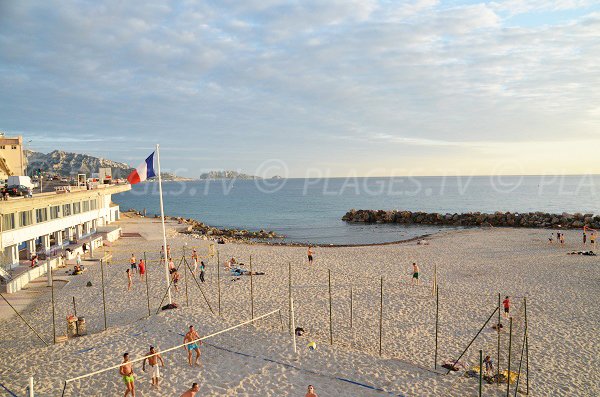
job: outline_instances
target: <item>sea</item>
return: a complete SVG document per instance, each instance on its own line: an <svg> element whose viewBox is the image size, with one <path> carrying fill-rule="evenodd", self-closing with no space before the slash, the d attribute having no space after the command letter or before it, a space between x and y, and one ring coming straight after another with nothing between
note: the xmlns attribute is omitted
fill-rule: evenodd
<svg viewBox="0 0 600 397"><path fill-rule="evenodd" d="M269 230L285 236L281 241L307 244L332 245L354 245L387 243L414 238L450 228L420 225L374 224L346 223L340 219L349 209L366 209L401 210L448 213L510 211L515 212L592 213L600 215L600 175L546 175L542 176L490 176L342 178L301 179L211 180L162 182L165 215L193 218L215 227L254 230ZM120 205L122 211L129 209L146 210L148 215L160 214L158 182L135 184L130 191L113 196L113 201Z"/></svg>

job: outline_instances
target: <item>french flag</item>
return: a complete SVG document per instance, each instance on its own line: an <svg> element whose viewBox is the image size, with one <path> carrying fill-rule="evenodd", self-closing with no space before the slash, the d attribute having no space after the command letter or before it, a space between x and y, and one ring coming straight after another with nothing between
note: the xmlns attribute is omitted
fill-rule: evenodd
<svg viewBox="0 0 600 397"><path fill-rule="evenodd" d="M132 185L141 182L145 181L149 178L156 176L154 169L154 159L155 151L149 156L147 157L145 161L138 166L127 178L128 182Z"/></svg>

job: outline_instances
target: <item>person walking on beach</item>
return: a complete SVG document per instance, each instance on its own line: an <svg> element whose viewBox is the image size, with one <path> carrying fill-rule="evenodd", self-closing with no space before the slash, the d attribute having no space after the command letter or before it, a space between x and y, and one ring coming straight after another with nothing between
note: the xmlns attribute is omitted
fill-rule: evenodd
<svg viewBox="0 0 600 397"><path fill-rule="evenodd" d="M494 367L493 362L490 356L488 354L483 361L483 362L485 366L485 372L484 372L486 376L492 376L492 375L494 372Z"/></svg>
<svg viewBox="0 0 600 397"><path fill-rule="evenodd" d="M132 271L137 271L136 258L134 254L132 253L130 260L130 267Z"/></svg>
<svg viewBox="0 0 600 397"><path fill-rule="evenodd" d="M415 263L413 263L412 266L413 270L411 283L414 285L420 285L419 276L419 266Z"/></svg>
<svg viewBox="0 0 600 397"><path fill-rule="evenodd" d="M183 348L187 349L188 355L188 362L190 366L196 365L197 366L201 366L201 362L199 365L200 351L199 347L202 343L199 335L195 330L193 325L190 324L188 334L187 332L182 343L186 344ZM196 351L196 356L194 364L192 364L192 351Z"/></svg>
<svg viewBox="0 0 600 397"><path fill-rule="evenodd" d="M176 269L173 261L172 258L169 257L168 267L169 269L169 273L173 274L172 273L177 270Z"/></svg>
<svg viewBox="0 0 600 397"><path fill-rule="evenodd" d="M507 295L502 303L504 310L504 314L502 315L506 318L509 318L510 316L510 300L508 296Z"/></svg>
<svg viewBox="0 0 600 397"><path fill-rule="evenodd" d="M313 251L311 246L308 246L307 254L309 266L313 264Z"/></svg>
<svg viewBox="0 0 600 397"><path fill-rule="evenodd" d="M549 244L552 244L553 243L553 239L554 235L555 234L551 233L549 239L548 237Z"/></svg>
<svg viewBox="0 0 600 397"><path fill-rule="evenodd" d="M87 243L84 242L82 245L83 256L85 257L87 253L88 249L88 247Z"/></svg>
<svg viewBox="0 0 600 397"><path fill-rule="evenodd" d="M150 357L144 358L142 366L142 370L145 372L146 359L152 369L151 372L151 380L152 386L157 387L159 386L160 371L158 363L160 362L161 366L164 367L164 361L161 355L157 352L153 346L150 346L150 349L146 356L152 356Z"/></svg>
<svg viewBox="0 0 600 397"><path fill-rule="evenodd" d="M132 273L131 269L127 269L126 271L128 280L128 285L127 290L130 291L132 286Z"/></svg>
<svg viewBox="0 0 600 397"><path fill-rule="evenodd" d="M565 241L564 237L564 233L560 233L560 241L561 245L564 245Z"/></svg>
<svg viewBox="0 0 600 397"><path fill-rule="evenodd" d="M583 235L583 246L587 245L586 244L587 238L587 234L584 230Z"/></svg>
<svg viewBox="0 0 600 397"><path fill-rule="evenodd" d="M198 265L198 260L192 256L192 262L193 268L192 272L193 276L196 276Z"/></svg>
<svg viewBox="0 0 600 397"><path fill-rule="evenodd" d="M307 394L306 392L305 397L318 397L318 396L315 392L314 386L313 385L309 385L308 387Z"/></svg>
<svg viewBox="0 0 600 397"><path fill-rule="evenodd" d="M163 265L164 265L165 261L165 249L164 245L161 246L160 257L160 264Z"/></svg>
<svg viewBox="0 0 600 397"><path fill-rule="evenodd" d="M124 352L122 364L119 369L119 374L121 375L124 382L126 386L126 390L124 394L124 397L131 393L131 397L135 397L134 376L132 365L129 361L129 354Z"/></svg>
<svg viewBox="0 0 600 397"><path fill-rule="evenodd" d="M175 268L174 271L172 273L172 282L176 292L178 292L178 281L180 280L180 276L177 270Z"/></svg>
<svg viewBox="0 0 600 397"><path fill-rule="evenodd" d="M596 238L596 232L592 232L590 236L590 245L594 248L595 248Z"/></svg>
<svg viewBox="0 0 600 397"><path fill-rule="evenodd" d="M143 280L146 270L146 266L144 260L142 259L140 259L138 266L139 273L140 277L140 280Z"/></svg>
<svg viewBox="0 0 600 397"><path fill-rule="evenodd" d="M80 268L81 268L81 264L82 260L79 252L77 252L76 259L76 265Z"/></svg>
<svg viewBox="0 0 600 397"><path fill-rule="evenodd" d="M169 244L167 246L167 257L170 258L171 258L171 248Z"/></svg>
<svg viewBox="0 0 600 397"><path fill-rule="evenodd" d="M180 397L195 397L197 393L200 389L198 384L197 383L193 383L191 388L182 394L181 395Z"/></svg>
<svg viewBox="0 0 600 397"><path fill-rule="evenodd" d="M194 260L198 261L198 255L196 249L193 249L192 252L192 259L196 259Z"/></svg>
<svg viewBox="0 0 600 397"><path fill-rule="evenodd" d="M200 272L199 277L201 282L204 283L205 281L205 265L202 260L200 263Z"/></svg>

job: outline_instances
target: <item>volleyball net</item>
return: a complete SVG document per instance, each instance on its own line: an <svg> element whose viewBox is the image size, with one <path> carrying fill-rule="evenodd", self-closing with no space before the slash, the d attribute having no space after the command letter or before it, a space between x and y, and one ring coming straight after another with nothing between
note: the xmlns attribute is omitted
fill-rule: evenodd
<svg viewBox="0 0 600 397"><path fill-rule="evenodd" d="M192 344L200 342L234 330L241 327L258 321L273 315L279 314L279 322L281 327L283 327L280 309L274 310L251 319L221 330L185 343L165 349L160 350L153 354L147 355L128 361L127 364L135 364L159 355L164 355ZM63 390L61 395L64 397L66 394L68 386L76 382L114 370L121 367L126 363L120 362L120 363L113 365L91 372L78 376L64 380Z"/></svg>

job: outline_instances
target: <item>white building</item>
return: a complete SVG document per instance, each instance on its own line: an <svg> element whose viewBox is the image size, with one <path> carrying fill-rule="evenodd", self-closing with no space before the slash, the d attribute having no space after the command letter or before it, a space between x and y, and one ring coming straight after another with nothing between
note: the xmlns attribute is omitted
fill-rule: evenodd
<svg viewBox="0 0 600 397"><path fill-rule="evenodd" d="M70 192L62 192L38 194L30 198L12 198L7 201L0 201L0 253L2 253L2 267L6 270L17 268L20 264L20 260L26 260L36 253L49 254L54 251L69 247L73 251L80 249L84 240L91 241L98 229L119 219L119 207L111 201L111 195L129 190L131 185L100 185L97 189L89 190L74 190Z"/></svg>

